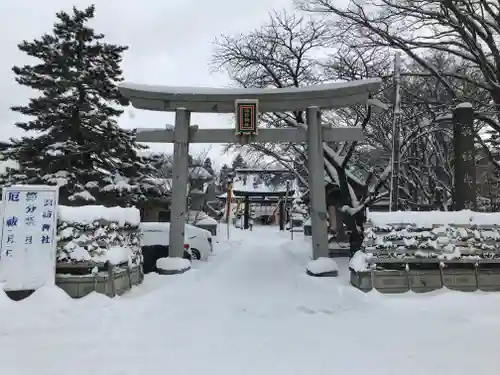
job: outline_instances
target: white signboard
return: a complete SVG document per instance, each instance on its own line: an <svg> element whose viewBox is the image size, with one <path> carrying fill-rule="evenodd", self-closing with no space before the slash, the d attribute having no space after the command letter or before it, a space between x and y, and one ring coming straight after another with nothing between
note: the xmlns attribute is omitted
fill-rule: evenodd
<svg viewBox="0 0 500 375"><path fill-rule="evenodd" d="M58 186L32 185L21 185L3 188L2 205L2 224L0 258L0 278L4 283L4 290L31 290L39 288L45 285L55 285L56 247L56 235L58 192Z"/></svg>

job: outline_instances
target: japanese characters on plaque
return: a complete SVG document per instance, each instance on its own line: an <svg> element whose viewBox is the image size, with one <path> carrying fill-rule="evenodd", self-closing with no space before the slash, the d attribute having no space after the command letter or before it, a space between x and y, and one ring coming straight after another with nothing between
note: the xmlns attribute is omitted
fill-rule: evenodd
<svg viewBox="0 0 500 375"><path fill-rule="evenodd" d="M38 248L52 244L53 240L54 211L56 203L53 196L50 192L32 191L19 191L11 190L6 193L5 211L2 247L5 256L10 256L15 248L23 248L27 250L30 248Z"/></svg>
<svg viewBox="0 0 500 375"><path fill-rule="evenodd" d="M56 237L58 188L51 186L27 186L12 186L4 189L2 200L3 217L0 262L5 266L18 269L23 267L21 263L29 261L55 259L56 245ZM42 274L50 273L50 270L41 270L38 279L43 278ZM41 268L45 262L40 262Z"/></svg>

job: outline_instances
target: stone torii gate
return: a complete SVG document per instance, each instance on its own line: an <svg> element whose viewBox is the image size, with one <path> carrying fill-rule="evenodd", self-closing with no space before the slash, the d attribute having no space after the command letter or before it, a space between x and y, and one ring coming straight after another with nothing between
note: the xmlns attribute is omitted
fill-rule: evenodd
<svg viewBox="0 0 500 375"><path fill-rule="evenodd" d="M299 88L263 89L187 88L124 83L119 86L121 93L130 100L134 108L147 110L175 112L175 126L164 129L138 129L137 142L174 143L174 152L169 256L181 258L183 254L185 220L186 216L186 185L188 181L188 161L189 143L257 143L278 142L307 143L308 149L309 188L311 199L312 251L313 259L328 257L328 238L325 220L327 219L324 174L323 142L342 141L360 141L363 137L362 129L353 127L325 127L321 125L321 109L331 109L366 103L370 95L378 89L381 83L380 78L348 82L317 85ZM257 127L258 112L284 112L301 111L306 110L307 128L283 128L273 129ZM190 112L215 113L236 113L237 129L208 129L190 125Z"/></svg>

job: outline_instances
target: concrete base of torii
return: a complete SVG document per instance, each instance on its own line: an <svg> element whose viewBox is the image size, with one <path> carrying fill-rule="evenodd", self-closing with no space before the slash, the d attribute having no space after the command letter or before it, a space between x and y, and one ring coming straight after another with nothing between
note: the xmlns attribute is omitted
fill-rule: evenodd
<svg viewBox="0 0 500 375"><path fill-rule="evenodd" d="M308 263L306 268L306 272L309 276L318 277L338 277L338 266L337 262L333 259L328 257L321 257L316 259L312 260Z"/></svg>
<svg viewBox="0 0 500 375"><path fill-rule="evenodd" d="M330 271L319 273L314 273L307 269L306 270L307 275L315 277L337 277L338 275L338 270L336 271Z"/></svg>
<svg viewBox="0 0 500 375"><path fill-rule="evenodd" d="M173 275L182 274L192 269L190 268L192 267L186 267L184 268L172 270L166 270L158 269L157 273L161 275Z"/></svg>

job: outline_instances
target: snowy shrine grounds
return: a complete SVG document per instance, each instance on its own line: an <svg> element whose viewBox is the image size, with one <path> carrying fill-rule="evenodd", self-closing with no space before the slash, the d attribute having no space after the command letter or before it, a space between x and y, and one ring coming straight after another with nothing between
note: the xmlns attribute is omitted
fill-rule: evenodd
<svg viewBox="0 0 500 375"><path fill-rule="evenodd" d="M145 282L123 296L112 299L95 293L79 300L73 300L57 287L44 287L25 300L15 303L0 293L0 373L8 375L89 375L167 374L267 375L350 374L397 375L500 374L498 343L500 336L500 293L463 293L446 290L425 294L383 295L375 291L366 294L349 285L347 260L339 259L339 278L316 278L305 275L304 269L309 260L310 246L300 233L291 241L289 233L280 233L276 227L255 227L253 231L232 230L230 239L221 238L208 262L195 262L191 271L177 276L146 275Z"/></svg>

